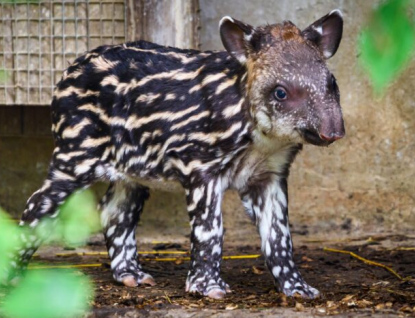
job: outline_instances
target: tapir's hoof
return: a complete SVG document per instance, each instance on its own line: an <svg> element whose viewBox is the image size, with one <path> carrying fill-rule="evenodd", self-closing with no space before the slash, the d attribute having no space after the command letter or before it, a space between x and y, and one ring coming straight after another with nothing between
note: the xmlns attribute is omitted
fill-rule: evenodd
<svg viewBox="0 0 415 318"><path fill-rule="evenodd" d="M212 299L223 299L227 293L231 292L229 285L225 283L223 279L219 277L219 274L209 276L199 272L198 271L197 275L192 275L189 273L186 283L185 288L186 292L192 294L196 294L211 298Z"/></svg>
<svg viewBox="0 0 415 318"><path fill-rule="evenodd" d="M155 280L150 275L146 275L141 281L140 283L143 284L151 286L155 286L156 284Z"/></svg>
<svg viewBox="0 0 415 318"><path fill-rule="evenodd" d="M207 295L209 298L216 299L223 299L225 297L226 293L226 292L220 289L213 289L207 293Z"/></svg>
<svg viewBox="0 0 415 318"><path fill-rule="evenodd" d="M292 297L299 297L307 299L315 299L320 297L320 292L316 289L312 287L304 282L302 282L300 286L300 283L297 284L294 289L284 289L283 292L286 295Z"/></svg>
<svg viewBox="0 0 415 318"><path fill-rule="evenodd" d="M134 287L138 286L138 282L136 280L133 276L128 276L124 278L123 277L122 282L123 284L128 287Z"/></svg>
<svg viewBox="0 0 415 318"><path fill-rule="evenodd" d="M135 287L141 284L153 286L157 284L156 283L152 276L145 274L145 275L142 279L138 279L132 275L130 276L123 277L121 282L126 286L129 287Z"/></svg>

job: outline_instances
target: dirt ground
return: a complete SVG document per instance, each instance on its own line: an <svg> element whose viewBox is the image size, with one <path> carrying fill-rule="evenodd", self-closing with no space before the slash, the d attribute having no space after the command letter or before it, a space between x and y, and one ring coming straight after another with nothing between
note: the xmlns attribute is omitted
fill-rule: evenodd
<svg viewBox="0 0 415 318"><path fill-rule="evenodd" d="M48 248L41 250L33 261L32 266L39 264L50 266L69 264L76 265L93 264L93 267L79 267L80 270L91 277L95 285L95 299L92 303L91 317L261 317L273 315L288 317L308 317L334 315L345 317L364 317L415 316L415 280L409 277L415 277L415 237L400 235L378 235L332 241L311 240L306 237L295 245L295 260L307 282L321 291L323 296L315 300L309 300L289 298L275 291L271 276L264 266L264 260L260 253L259 246L241 246L225 247L225 256L239 256L244 257L239 259L223 259L222 276L234 291L222 300L215 300L189 295L183 290L189 263L187 259L188 244L181 242L151 242L140 245L139 250L149 253L140 255L144 269L156 279L157 285L153 287L144 287L128 288L117 284L112 280L108 256L96 252L105 252L104 240L94 239L86 247L75 250L65 250L61 247ZM402 280L384 268L366 263L349 255L323 250L324 246L353 252L357 255L389 267L402 277Z"/></svg>

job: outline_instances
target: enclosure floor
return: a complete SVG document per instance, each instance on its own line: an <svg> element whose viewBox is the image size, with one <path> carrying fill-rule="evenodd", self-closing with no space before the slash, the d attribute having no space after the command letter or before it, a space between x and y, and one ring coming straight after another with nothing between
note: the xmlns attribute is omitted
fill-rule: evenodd
<svg viewBox="0 0 415 318"><path fill-rule="evenodd" d="M95 285L95 297L90 317L263 317L270 315L278 315L284 317L307 317L333 315L344 317L368 317L415 316L415 280L407 277L415 277L415 249L407 247L415 247L415 237L391 234L371 237L345 238L333 241L304 238L295 244L295 260L307 282L321 291L323 296L315 300L287 298L275 290L271 276L264 266L264 261L262 257L242 259L228 259L223 261L222 276L234 291L222 300L215 300L189 295L183 290L189 263L186 254L162 254L168 251L180 251L187 252L189 247L185 240L179 239L167 242L151 242L140 244L139 251L154 251L156 247L160 254L141 255L144 269L156 279L157 285L153 287L143 287L129 288L116 284L112 279L109 262L107 255L80 255L84 253L105 251L104 241L98 236L85 247L74 250L65 250L61 247L53 247L43 248L32 262L32 266L40 263L49 266L68 264L78 265L87 264L96 264L96 266L78 269L91 277ZM350 251L367 259L389 266L407 280L401 280L383 268L365 263L349 255L325 251L323 246ZM253 255L260 254L259 246L240 245L225 246L224 255ZM177 259L168 261L155 260L168 257Z"/></svg>

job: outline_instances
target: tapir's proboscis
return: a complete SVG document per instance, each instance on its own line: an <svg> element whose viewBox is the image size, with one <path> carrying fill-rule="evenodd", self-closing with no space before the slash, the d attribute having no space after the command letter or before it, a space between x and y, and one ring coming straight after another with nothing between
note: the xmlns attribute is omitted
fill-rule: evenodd
<svg viewBox="0 0 415 318"><path fill-rule="evenodd" d="M24 247L14 252L11 263L14 269L8 276L10 281L20 275L41 242L36 230L42 218L56 218L60 205L77 189L85 188L97 181L109 181L109 188L100 203L102 224L114 279L124 285L155 284L153 277L143 271L138 259L135 232L137 223L151 187L168 190L184 189L191 226L191 261L186 283L186 291L214 298L222 298L232 289L220 276L224 232L222 221L221 202L225 191L230 188L238 192L248 215L257 226L265 259L278 290L289 296L317 297L320 293L304 281L294 262L288 216L287 180L291 163L304 144L327 146L345 135L338 87L325 62L337 52L342 35L343 21L341 12L335 9L302 31L289 21L255 28L230 17L224 17L220 22L220 36L226 51L200 51L166 47L143 41L99 47L78 58L64 73L55 90L51 108L55 146L47 177L40 189L29 198L20 224L28 229L20 236Z"/></svg>

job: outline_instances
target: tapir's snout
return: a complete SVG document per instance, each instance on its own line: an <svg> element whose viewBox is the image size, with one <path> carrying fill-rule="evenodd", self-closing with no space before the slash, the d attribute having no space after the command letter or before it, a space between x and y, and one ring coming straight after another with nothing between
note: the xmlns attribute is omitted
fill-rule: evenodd
<svg viewBox="0 0 415 318"><path fill-rule="evenodd" d="M318 130L319 137L323 140L327 142L331 143L344 137L345 135L345 131L344 122L341 109L339 103L333 107L325 110L325 111L320 118L320 126Z"/></svg>
<svg viewBox="0 0 415 318"><path fill-rule="evenodd" d="M344 137L345 135L345 131L344 122L342 117L338 118L340 119L335 120L331 120L329 127L321 127L319 131L319 135L321 139L331 143Z"/></svg>
<svg viewBox="0 0 415 318"><path fill-rule="evenodd" d="M344 122L341 110L340 105L336 105L332 108L325 108L322 112L315 114L316 115L310 122L310 127L301 129L300 132L304 140L308 143L319 146L327 146L332 143L344 137L345 135L345 131Z"/></svg>
<svg viewBox="0 0 415 318"><path fill-rule="evenodd" d="M322 134L320 134L320 138L331 143L344 137L345 133L344 131L340 133L333 133L333 132L328 135Z"/></svg>

